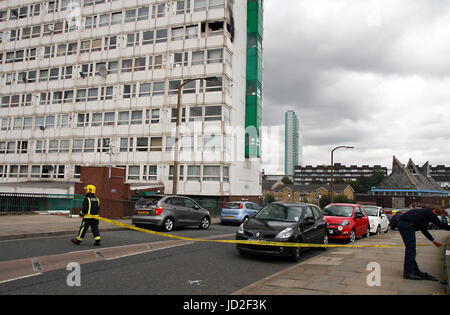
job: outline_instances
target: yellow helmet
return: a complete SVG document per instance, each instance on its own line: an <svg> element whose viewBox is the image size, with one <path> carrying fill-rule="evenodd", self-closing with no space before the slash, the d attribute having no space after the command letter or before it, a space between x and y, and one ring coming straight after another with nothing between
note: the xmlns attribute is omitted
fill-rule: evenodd
<svg viewBox="0 0 450 315"><path fill-rule="evenodd" d="M88 193L93 193L94 195L96 191L96 187L93 185L87 185L87 186L86 188Z"/></svg>

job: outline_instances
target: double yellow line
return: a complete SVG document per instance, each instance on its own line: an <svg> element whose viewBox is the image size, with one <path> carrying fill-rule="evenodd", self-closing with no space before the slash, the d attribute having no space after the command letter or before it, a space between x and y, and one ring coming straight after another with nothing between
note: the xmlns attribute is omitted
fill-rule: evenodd
<svg viewBox="0 0 450 315"><path fill-rule="evenodd" d="M341 247L348 248L367 248L371 247L376 248L403 247L405 246L403 244L399 245L378 245L374 244L366 245L358 245L322 244L295 243L283 242L262 241L240 240L209 240L203 239L191 238L158 232L137 227L120 222L98 216L91 216L87 215L83 218L94 218L104 222L108 223L125 228L141 232L165 237L175 239L192 241L199 242L213 242L220 243L243 244L247 244L269 246L294 247L301 247L318 248L322 247L331 248ZM415 246L435 246L432 244L418 244ZM442 244L446 245L447 243Z"/></svg>

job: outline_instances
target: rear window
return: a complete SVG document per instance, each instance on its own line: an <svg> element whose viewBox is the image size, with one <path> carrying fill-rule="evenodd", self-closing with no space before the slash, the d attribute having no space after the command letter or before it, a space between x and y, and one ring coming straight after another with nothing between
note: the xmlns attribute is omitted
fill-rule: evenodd
<svg viewBox="0 0 450 315"><path fill-rule="evenodd" d="M156 205L158 201L162 199L162 196L153 196L149 197L139 199L136 203L136 206L144 206L148 207L149 206Z"/></svg>
<svg viewBox="0 0 450 315"><path fill-rule="evenodd" d="M231 202L224 205L226 206L223 208L232 209L239 209L241 204L242 203Z"/></svg>

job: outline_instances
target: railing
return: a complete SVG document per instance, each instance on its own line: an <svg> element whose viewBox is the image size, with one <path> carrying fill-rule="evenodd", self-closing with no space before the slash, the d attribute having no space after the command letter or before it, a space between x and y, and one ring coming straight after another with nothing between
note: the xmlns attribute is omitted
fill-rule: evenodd
<svg viewBox="0 0 450 315"><path fill-rule="evenodd" d="M0 214L9 214L42 211L59 211L63 210L72 212L72 209L82 207L82 202L85 197L81 195L59 194L46 194L24 193L0 193Z"/></svg>

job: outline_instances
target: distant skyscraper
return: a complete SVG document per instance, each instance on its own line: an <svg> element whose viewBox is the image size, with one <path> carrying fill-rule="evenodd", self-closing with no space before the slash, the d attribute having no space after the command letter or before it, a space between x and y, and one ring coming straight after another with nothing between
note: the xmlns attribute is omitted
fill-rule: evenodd
<svg viewBox="0 0 450 315"><path fill-rule="evenodd" d="M294 111L291 110L286 112L285 117L285 175L293 175L294 173L295 166L299 164L300 162L299 158L301 150L300 147L300 128L299 121L298 117Z"/></svg>

